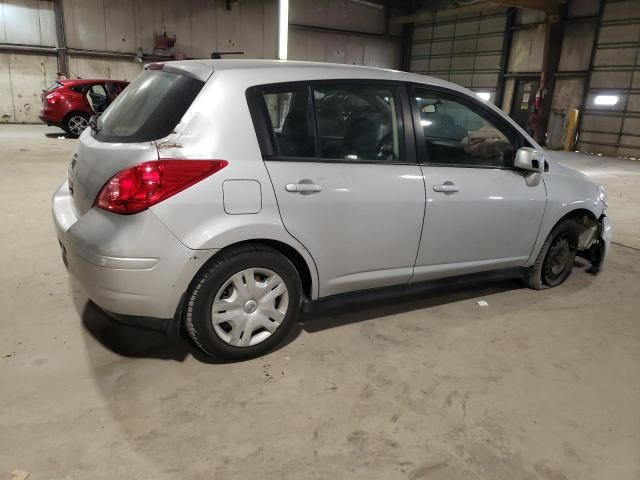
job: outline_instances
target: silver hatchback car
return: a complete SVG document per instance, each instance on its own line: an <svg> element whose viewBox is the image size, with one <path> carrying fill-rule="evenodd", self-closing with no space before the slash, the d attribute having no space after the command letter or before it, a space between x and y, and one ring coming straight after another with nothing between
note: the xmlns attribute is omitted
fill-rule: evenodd
<svg viewBox="0 0 640 480"><path fill-rule="evenodd" d="M151 64L81 136L65 180L53 197L53 217L65 264L97 305L119 319L161 329L178 320L204 353L228 359L255 357L276 346L293 326L304 303L344 293L502 269L519 269L532 289L557 286L569 276L576 254L589 259L593 273L599 271L609 246L611 232L604 189L577 172L559 164L504 113L464 88L431 77L373 68L302 62L223 60L194 60Z"/></svg>

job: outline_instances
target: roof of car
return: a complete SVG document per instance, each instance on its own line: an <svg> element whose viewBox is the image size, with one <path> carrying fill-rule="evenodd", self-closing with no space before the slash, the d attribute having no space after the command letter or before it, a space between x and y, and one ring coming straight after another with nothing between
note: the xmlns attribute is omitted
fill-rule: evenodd
<svg viewBox="0 0 640 480"><path fill-rule="evenodd" d="M205 72L219 71L268 69L272 71L306 72L310 76L318 76L318 78L363 78L397 80L411 81L460 89L461 87L433 77L400 71L366 66L318 62L282 60L242 59L224 59L218 60L204 59L196 60L172 61L164 64L175 70L187 71L204 80L209 76Z"/></svg>
<svg viewBox="0 0 640 480"><path fill-rule="evenodd" d="M89 83L103 83L107 82L118 83L129 83L128 80L104 79L74 78L69 79L62 79L58 80L61 84L70 83L76 84Z"/></svg>

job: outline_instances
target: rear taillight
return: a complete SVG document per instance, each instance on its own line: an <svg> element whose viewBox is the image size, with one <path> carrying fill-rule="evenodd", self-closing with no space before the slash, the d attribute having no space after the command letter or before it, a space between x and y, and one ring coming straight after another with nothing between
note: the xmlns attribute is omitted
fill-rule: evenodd
<svg viewBox="0 0 640 480"><path fill-rule="evenodd" d="M217 172L229 164L226 160L186 160L164 159L139 164L121 171L115 175L105 184L96 198L95 205L99 208L119 214L133 214L144 210L182 191L209 176Z"/></svg>
<svg viewBox="0 0 640 480"><path fill-rule="evenodd" d="M49 104L55 104L59 101L63 100L66 98L60 92L55 91L51 93L50 93L45 96L46 99Z"/></svg>

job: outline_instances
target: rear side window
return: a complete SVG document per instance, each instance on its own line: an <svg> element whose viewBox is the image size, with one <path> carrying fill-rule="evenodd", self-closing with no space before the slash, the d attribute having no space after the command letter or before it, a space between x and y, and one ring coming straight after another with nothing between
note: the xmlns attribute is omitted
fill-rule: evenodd
<svg viewBox="0 0 640 480"><path fill-rule="evenodd" d="M95 137L99 141L128 143L152 141L167 136L173 130L202 88L204 82L187 76L161 71L145 71L124 90L98 119Z"/></svg>
<svg viewBox="0 0 640 480"><path fill-rule="evenodd" d="M337 81L262 87L262 94L267 113L276 156L294 158L319 158L331 160L360 161L400 161L403 157L403 135L399 91L395 86L348 82L344 83Z"/></svg>
<svg viewBox="0 0 640 480"><path fill-rule="evenodd" d="M264 89L263 94L279 156L290 157L315 157L315 131L312 106L308 87L304 86L285 88L274 87Z"/></svg>
<svg viewBox="0 0 640 480"><path fill-rule="evenodd" d="M364 85L351 85L317 86L314 90L320 149L320 157L334 159L390 161L401 160L400 148L402 135L398 109L399 102L395 87Z"/></svg>

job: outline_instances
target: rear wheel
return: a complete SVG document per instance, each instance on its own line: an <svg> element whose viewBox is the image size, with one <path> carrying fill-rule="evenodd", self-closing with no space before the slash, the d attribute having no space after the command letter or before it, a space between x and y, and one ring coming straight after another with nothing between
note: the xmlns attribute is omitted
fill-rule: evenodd
<svg viewBox="0 0 640 480"><path fill-rule="evenodd" d="M86 113L80 112L73 112L65 118L63 125L63 129L70 135L77 137L89 126L89 117Z"/></svg>
<svg viewBox="0 0 640 480"><path fill-rule="evenodd" d="M199 348L209 355L230 360L238 360L260 356L278 345L296 323L300 309L301 295L301 283L294 265L284 256L272 248L260 245L247 245L232 249L218 257L194 280L187 296L184 314L184 324L189 335Z"/></svg>
<svg viewBox="0 0 640 480"><path fill-rule="evenodd" d="M571 272L577 251L576 247L577 241L577 237L571 221L566 221L555 227L547 238L540 251L534 265L530 269L526 281L529 287L537 290L554 287L564 282Z"/></svg>

